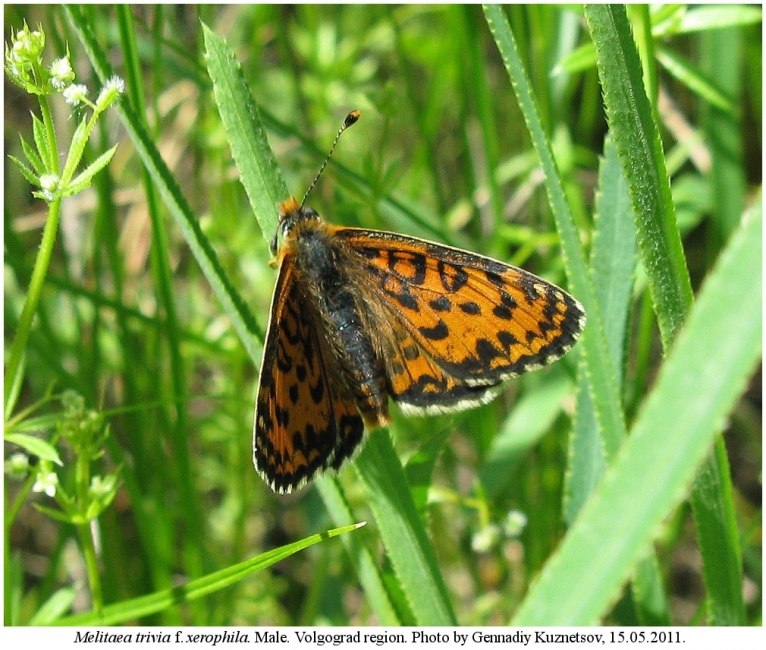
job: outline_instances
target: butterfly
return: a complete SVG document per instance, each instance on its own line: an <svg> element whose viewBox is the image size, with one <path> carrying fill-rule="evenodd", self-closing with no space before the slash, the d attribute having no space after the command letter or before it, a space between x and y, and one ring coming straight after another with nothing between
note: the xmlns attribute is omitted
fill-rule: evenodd
<svg viewBox="0 0 766 650"><path fill-rule="evenodd" d="M279 223L270 247L278 268L260 372L254 422L254 464L258 473L276 493L288 493L301 487L323 470L337 470L361 448L365 431L390 423L389 398L394 400L405 414L432 414L463 410L491 401L506 380L556 361L573 346L587 323L582 305L564 290L524 270L479 254L391 232L331 225L304 203L308 192L301 203L292 197L279 204ZM330 153L343 130L359 119L358 110L346 117Z"/></svg>

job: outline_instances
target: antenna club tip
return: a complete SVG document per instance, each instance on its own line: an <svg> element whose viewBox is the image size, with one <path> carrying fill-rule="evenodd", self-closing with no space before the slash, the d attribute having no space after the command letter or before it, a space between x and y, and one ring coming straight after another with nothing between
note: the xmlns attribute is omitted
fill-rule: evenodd
<svg viewBox="0 0 766 650"><path fill-rule="evenodd" d="M306 199L317 182L323 171L328 163L338 141L345 129L354 124L359 118L361 114L361 110L354 110L349 113L345 119L343 124L340 128L331 147L328 155L314 179L307 190L300 204L299 208L302 208L305 203Z"/></svg>
<svg viewBox="0 0 766 650"><path fill-rule="evenodd" d="M361 115L361 110L354 110L349 113L344 122L344 127L346 128L352 125L357 122Z"/></svg>

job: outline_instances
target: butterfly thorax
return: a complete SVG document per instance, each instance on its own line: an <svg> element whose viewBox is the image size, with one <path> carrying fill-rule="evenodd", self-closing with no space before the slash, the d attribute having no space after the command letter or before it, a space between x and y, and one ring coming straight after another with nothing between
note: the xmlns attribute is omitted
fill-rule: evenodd
<svg viewBox="0 0 766 650"><path fill-rule="evenodd" d="M296 276L296 284L303 292L304 307L314 312L314 322L322 330L320 340L327 341L328 367L340 369L339 377L331 378L341 383L337 388L348 392L354 400L367 427L382 426L388 422L388 392L384 365L371 340L358 302L360 298L348 276L354 269L348 265L348 252L343 250L344 243L333 235L335 227L327 224L310 208L298 207L283 217L283 242L281 255L292 255Z"/></svg>

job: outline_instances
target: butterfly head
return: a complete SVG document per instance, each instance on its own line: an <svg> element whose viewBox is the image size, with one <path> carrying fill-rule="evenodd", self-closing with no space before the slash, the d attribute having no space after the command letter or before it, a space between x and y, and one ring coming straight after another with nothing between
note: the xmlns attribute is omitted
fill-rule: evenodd
<svg viewBox="0 0 766 650"><path fill-rule="evenodd" d="M308 219L319 219L319 215L312 209L304 206L307 198L317 182L330 159L340 137L342 133L359 119L362 111L354 110L349 113L338 131L328 154L319 171L308 188L300 204L295 197L291 197L279 204L279 224L270 245L271 254L276 256L279 236L281 233L283 240L298 222Z"/></svg>
<svg viewBox="0 0 766 650"><path fill-rule="evenodd" d="M270 248L272 255L276 255L278 248L278 241L281 234L282 240L287 237L296 224L302 221L312 219L320 219L318 213L309 207L305 207L297 201L296 197L291 197L279 204L279 220L277 228L270 244Z"/></svg>

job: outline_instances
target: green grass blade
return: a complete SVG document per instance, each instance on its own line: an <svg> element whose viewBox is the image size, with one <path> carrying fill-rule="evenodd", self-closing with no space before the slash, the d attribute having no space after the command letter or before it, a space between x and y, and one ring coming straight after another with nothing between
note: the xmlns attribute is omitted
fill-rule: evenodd
<svg viewBox="0 0 766 650"><path fill-rule="evenodd" d="M712 159L711 176L714 206L710 216L715 239L710 252L715 255L738 224L744 209L744 200L747 189L743 151L745 140L742 135L742 111L727 113L712 106L703 106L701 112L701 124ZM748 91L743 86L743 68L742 57L746 35L742 30L730 29L716 30L701 34L701 68L729 98L743 97Z"/></svg>
<svg viewBox="0 0 766 650"><path fill-rule="evenodd" d="M734 112L734 107L730 98L709 79L693 66L668 48L658 48L656 51L658 60L669 73L687 86L707 102L723 111Z"/></svg>
<svg viewBox="0 0 766 650"><path fill-rule="evenodd" d="M657 107L659 92L658 78L655 60L655 44L652 34L650 13L647 4L632 4L625 6L626 14L629 19L642 66L642 76L646 93L657 121Z"/></svg>
<svg viewBox="0 0 766 650"><path fill-rule="evenodd" d="M625 181L613 143L608 139L599 174L599 181L594 218L595 225L590 265L590 274L602 315L611 360L620 393L623 385L623 358L627 323L632 295L636 250L635 234L632 211ZM605 466L604 450L599 433L587 380L587 364L580 362L579 367L578 403L575 422L570 439L569 462L565 484L564 508L566 521L571 524L580 508L600 478Z"/></svg>
<svg viewBox="0 0 766 650"><path fill-rule="evenodd" d="M365 524L354 524L310 536L200 578L193 580L182 586L169 589L104 607L101 615L94 612L72 616L56 621L55 624L64 626L101 625L113 625L129 621L162 611L167 608L182 603L187 603L225 588L294 554L319 542L356 529Z"/></svg>
<svg viewBox="0 0 766 650"><path fill-rule="evenodd" d="M762 215L758 209L735 234L706 281L682 331L619 454L555 554L550 559L514 618L514 625L566 625L593 624L603 616L638 561L646 551L658 526L682 498L760 357L762 317L761 272Z"/></svg>
<svg viewBox="0 0 766 650"><path fill-rule="evenodd" d="M342 541L368 600L369 604L381 625L390 626L402 625L386 586L384 578L372 555L369 548L364 541L364 535L343 536ZM316 486L335 525L349 525L353 519L353 515L346 499L335 477L320 477L316 482Z"/></svg>
<svg viewBox="0 0 766 650"><path fill-rule="evenodd" d="M369 435L364 447L356 461L356 467L365 486L370 506L374 514L389 557L418 625L456 625L456 620L434 551L412 497L404 471L386 430L376 430Z"/></svg>
<svg viewBox="0 0 766 650"><path fill-rule="evenodd" d="M58 590L49 598L43 604L28 621L29 626L45 626L54 624L56 620L66 613L77 598L77 589L74 587L65 587Z"/></svg>
<svg viewBox="0 0 766 650"><path fill-rule="evenodd" d="M719 437L713 452L706 460L697 477L691 497L691 501L703 563L703 576L707 593L706 601L709 623L715 625L743 625L745 621L745 610L742 585L742 562L727 454L723 440Z"/></svg>
<svg viewBox="0 0 766 650"><path fill-rule="evenodd" d="M633 575L632 590L633 598L636 609L637 618L640 624L646 626L666 626L671 625L667 599L663 582L662 575L656 555L652 553L649 557L639 562Z"/></svg>
<svg viewBox="0 0 766 650"><path fill-rule="evenodd" d="M267 241L277 228L277 204L290 196L287 186L280 172L268 142L258 109L238 61L226 43L203 24L208 70L212 81L216 101L237 168L254 212Z"/></svg>
<svg viewBox="0 0 766 650"><path fill-rule="evenodd" d="M659 133L643 84L641 64L624 7L620 5L586 5L585 14L596 49L597 63L610 130L627 180L635 217L639 249L644 264L665 350L669 348L676 332L682 325L692 299L692 290L677 224Z"/></svg>
<svg viewBox="0 0 766 650"><path fill-rule="evenodd" d="M426 514L429 493L433 482L433 473L439 454L442 450L446 441L453 432L452 427L442 429L424 442L417 451L408 460L405 468L405 472L413 501L423 521L427 524Z"/></svg>
<svg viewBox="0 0 766 650"><path fill-rule="evenodd" d="M758 23L762 21L762 9L754 6L728 6L722 5L720 6L706 6L694 7L685 11L675 30L668 33L686 33L698 31L704 31Z"/></svg>
<svg viewBox="0 0 766 650"><path fill-rule="evenodd" d="M601 313L589 275L586 262L579 244L579 239L557 171L551 148L542 125L532 90L516 47L514 38L502 9L495 5L489 5L484 8L487 21L507 69L544 173L546 189L561 241L561 249L570 289L583 303L589 318L582 345L589 366L590 390L594 400L595 413L599 422L607 455L611 458L625 437L626 427L616 380L609 354Z"/></svg>

